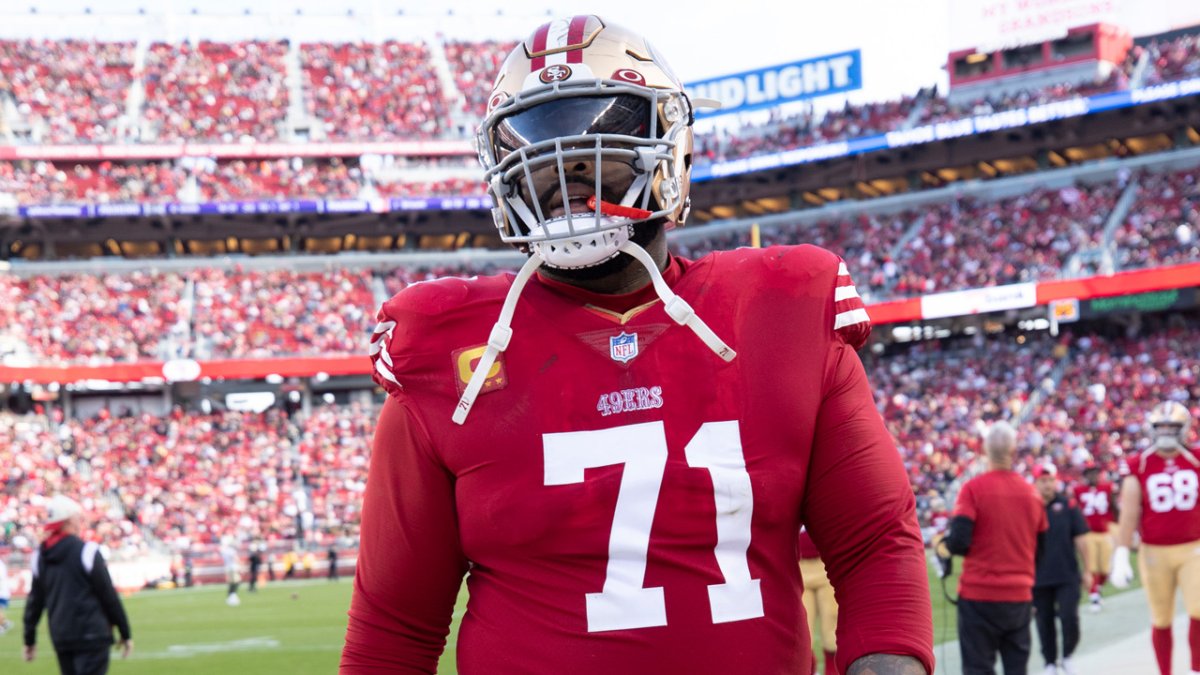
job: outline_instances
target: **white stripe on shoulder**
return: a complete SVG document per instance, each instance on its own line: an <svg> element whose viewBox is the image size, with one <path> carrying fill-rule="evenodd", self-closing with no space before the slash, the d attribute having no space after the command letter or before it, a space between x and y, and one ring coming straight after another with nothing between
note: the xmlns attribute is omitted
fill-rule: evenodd
<svg viewBox="0 0 1200 675"><path fill-rule="evenodd" d="M870 321L867 311L863 308L859 308L843 312L836 315L834 329L837 330L847 326L868 322Z"/></svg>
<svg viewBox="0 0 1200 675"><path fill-rule="evenodd" d="M388 367L380 360L375 360L375 369L383 378L398 386L402 386Z"/></svg>
<svg viewBox="0 0 1200 675"><path fill-rule="evenodd" d="M40 549L35 549L32 555L30 561L32 574L33 578L38 576L38 566L40 553Z"/></svg>
<svg viewBox="0 0 1200 675"><path fill-rule="evenodd" d="M838 276L850 276L847 265L843 262L840 262L838 269Z"/></svg>
<svg viewBox="0 0 1200 675"><path fill-rule="evenodd" d="M81 555L81 561L86 572L90 575L93 570L96 558L99 554L99 544L89 541L84 544Z"/></svg>
<svg viewBox="0 0 1200 675"><path fill-rule="evenodd" d="M835 288L835 303L854 298L859 298L860 296L856 289L856 287L852 285L840 286Z"/></svg>

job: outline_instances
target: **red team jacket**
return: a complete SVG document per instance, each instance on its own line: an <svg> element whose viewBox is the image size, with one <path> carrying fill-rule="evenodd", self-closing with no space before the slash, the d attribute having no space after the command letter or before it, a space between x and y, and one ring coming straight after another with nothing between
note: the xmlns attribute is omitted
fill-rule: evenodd
<svg viewBox="0 0 1200 675"><path fill-rule="evenodd" d="M1200 465L1194 463L1183 453L1167 459L1152 450L1147 450L1130 460L1131 475L1139 481L1142 489L1140 530L1143 543L1163 546L1189 543L1200 540L1200 512L1197 508L1197 502L1200 495ZM1197 450L1191 450L1194 457Z"/></svg>
<svg viewBox="0 0 1200 675"><path fill-rule="evenodd" d="M965 516L975 523L969 551L964 559L959 585L959 596L972 601L993 602L1030 602L1036 575L1037 535L1049 528L1044 502L1037 491L1018 474L1010 470L991 470L968 481L958 493L954 516Z"/></svg>
<svg viewBox="0 0 1200 675"><path fill-rule="evenodd" d="M718 358L688 329L671 322L650 287L626 296L604 296L535 276L516 305L512 338L463 427L450 419L512 281L512 275L435 281L409 286L382 307L376 337L376 379L390 393L377 427L362 520L360 554L341 673L433 673L442 651L462 578L466 574L470 601L458 635L457 662L460 673L807 673L811 660L797 559L797 532L803 521L822 552L840 604L838 663L842 670L867 653L911 654L933 671L930 599L914 500L899 456L877 410L856 350L869 335L869 322L843 263L826 250L806 246L723 251L693 262L673 257L663 277L739 355L729 364Z"/></svg>

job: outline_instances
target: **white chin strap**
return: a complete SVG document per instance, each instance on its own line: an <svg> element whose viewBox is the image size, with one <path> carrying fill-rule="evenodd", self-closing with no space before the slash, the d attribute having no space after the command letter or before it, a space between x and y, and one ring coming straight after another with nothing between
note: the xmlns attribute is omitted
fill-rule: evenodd
<svg viewBox="0 0 1200 675"><path fill-rule="evenodd" d="M535 255L529 258L518 273L506 296L500 315L490 334L487 345L457 405L452 417L455 424L463 425L496 359L509 346L513 333L510 326L518 297L529 280L544 261ZM651 257L645 250L632 241L627 241L620 245L620 251L629 254L643 264L650 276L656 293L663 302L665 311L677 324L689 327L712 351L726 362L732 361L737 353L717 336L696 314L692 307L669 288Z"/></svg>

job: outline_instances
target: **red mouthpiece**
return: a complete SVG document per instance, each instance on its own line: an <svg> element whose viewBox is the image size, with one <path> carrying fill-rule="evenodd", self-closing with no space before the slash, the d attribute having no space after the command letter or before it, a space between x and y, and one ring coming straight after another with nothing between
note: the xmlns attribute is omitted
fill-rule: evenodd
<svg viewBox="0 0 1200 675"><path fill-rule="evenodd" d="M648 218L652 215L651 211L634 207L627 207L600 200L594 195L588 198L587 203L588 208L594 211L598 210L604 215L612 217L618 217L634 219L643 219Z"/></svg>

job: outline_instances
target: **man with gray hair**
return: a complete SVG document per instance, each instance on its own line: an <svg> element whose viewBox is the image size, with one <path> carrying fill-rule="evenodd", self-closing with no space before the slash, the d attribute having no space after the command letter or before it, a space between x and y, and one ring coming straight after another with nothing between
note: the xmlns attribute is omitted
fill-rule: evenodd
<svg viewBox="0 0 1200 675"><path fill-rule="evenodd" d="M961 489L945 543L950 553L965 556L959 587L958 628L964 675L991 675L998 651L1006 675L1025 675L1031 648L1030 626L1036 561L1048 523L1042 501L1032 486L1012 469L1016 445L1016 430L1007 422L997 422L988 429L984 443L989 470L967 482Z"/></svg>

